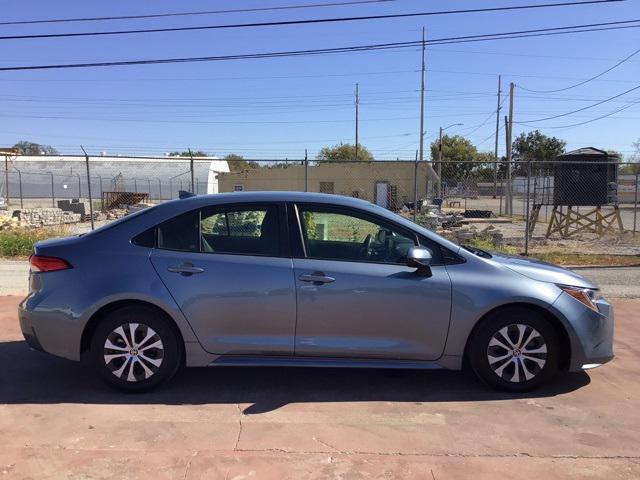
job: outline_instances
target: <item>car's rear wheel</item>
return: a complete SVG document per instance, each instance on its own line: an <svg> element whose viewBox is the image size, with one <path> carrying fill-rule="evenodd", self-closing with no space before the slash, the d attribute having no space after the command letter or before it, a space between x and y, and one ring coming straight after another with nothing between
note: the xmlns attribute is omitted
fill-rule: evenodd
<svg viewBox="0 0 640 480"><path fill-rule="evenodd" d="M94 367L107 384L121 390L131 392L139 392L153 389L173 376L180 366L181 348L177 336L166 319L151 308L140 306L129 306L109 313L97 327L92 339L90 355Z"/></svg>
<svg viewBox="0 0 640 480"><path fill-rule="evenodd" d="M553 326L538 312L526 308L514 307L499 311L483 321L471 340L469 358L471 366L479 378L492 387L504 390L518 392L528 391L537 387L549 380L557 372L559 353L558 338Z"/></svg>

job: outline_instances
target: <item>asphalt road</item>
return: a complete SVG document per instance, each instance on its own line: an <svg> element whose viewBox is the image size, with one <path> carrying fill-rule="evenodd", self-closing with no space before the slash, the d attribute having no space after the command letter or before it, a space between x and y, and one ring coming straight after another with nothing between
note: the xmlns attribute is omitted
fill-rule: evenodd
<svg viewBox="0 0 640 480"><path fill-rule="evenodd" d="M640 298L640 267L600 267L598 268L582 268L576 269L577 272L596 282L602 289L607 298ZM26 261L0 259L0 295L26 295L28 288L28 265Z"/></svg>
<svg viewBox="0 0 640 480"><path fill-rule="evenodd" d="M201 479L365 479L369 478L509 480L514 479L640 479L640 371L640 324L637 319L640 300L621 299L614 301L617 317L616 360L588 373L562 374L544 389L526 395L506 394L486 389L465 373L437 371L408 371L246 368L188 369L159 391L128 396L108 389L85 366L29 350L20 335L16 317L17 297L0 297L0 478L10 479Z"/></svg>

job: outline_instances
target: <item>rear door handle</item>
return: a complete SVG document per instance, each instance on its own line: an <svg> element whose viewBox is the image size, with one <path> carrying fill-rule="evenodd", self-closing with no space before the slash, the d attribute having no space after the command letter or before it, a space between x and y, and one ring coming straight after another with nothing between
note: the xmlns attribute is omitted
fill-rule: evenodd
<svg viewBox="0 0 640 480"><path fill-rule="evenodd" d="M204 272L204 268L197 267L190 263L185 263L178 266L172 266L168 267L167 271L174 273L178 273L184 276L188 276Z"/></svg>
<svg viewBox="0 0 640 480"><path fill-rule="evenodd" d="M326 276L323 272L315 272L311 274L303 274L298 277L300 281L313 283L317 285L335 282L335 277Z"/></svg>

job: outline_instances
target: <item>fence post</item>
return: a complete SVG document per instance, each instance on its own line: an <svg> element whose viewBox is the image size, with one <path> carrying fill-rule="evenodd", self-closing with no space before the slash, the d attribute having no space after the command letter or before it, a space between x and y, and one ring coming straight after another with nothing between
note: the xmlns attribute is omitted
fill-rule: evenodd
<svg viewBox="0 0 640 480"><path fill-rule="evenodd" d="M634 204L634 211L633 232L635 236L636 230L637 220L638 198L638 180L639 174L640 173L636 172L635 179L635 183Z"/></svg>
<svg viewBox="0 0 640 480"><path fill-rule="evenodd" d="M90 171L89 160L89 156L81 145L81 148L85 154L86 173L87 177L88 196L89 200L89 208L90 216L91 228L93 231L95 227L94 223L93 206L92 200L91 183Z"/></svg>
<svg viewBox="0 0 640 480"><path fill-rule="evenodd" d="M54 175L55 174L51 173L51 191L52 207L56 208L55 207L55 203L54 184Z"/></svg>
<svg viewBox="0 0 640 480"><path fill-rule="evenodd" d="M170 178L169 181L170 192L169 199L173 198L172 197L173 191L172 178Z"/></svg>
<svg viewBox="0 0 640 480"><path fill-rule="evenodd" d="M531 169L531 162L530 159L527 163L527 174L526 179L527 183L526 188L526 210L525 227L525 256L528 256L529 245L530 209L530 191Z"/></svg>
<svg viewBox="0 0 640 480"><path fill-rule="evenodd" d="M9 182L8 161L8 155L5 155L5 176L6 196L5 194L6 199L6 203L8 206L10 198L9 193Z"/></svg>
<svg viewBox="0 0 640 480"><path fill-rule="evenodd" d="M414 206L413 221L416 222L417 213L418 207L418 157L417 154L415 159L414 166Z"/></svg>
<svg viewBox="0 0 640 480"><path fill-rule="evenodd" d="M161 179L158 178L159 192L159 201L162 201L162 184Z"/></svg>
<svg viewBox="0 0 640 480"><path fill-rule="evenodd" d="M188 151L190 158L190 179L191 189L190 189L192 193L195 193L194 172L194 161L192 152L189 147Z"/></svg>
<svg viewBox="0 0 640 480"><path fill-rule="evenodd" d="M82 196L81 193L81 178L80 174L76 174L78 179L78 200L80 200Z"/></svg>
<svg viewBox="0 0 640 480"><path fill-rule="evenodd" d="M20 208L23 209L23 195L22 186L21 171L17 169L16 169L18 173L19 179L19 190L20 204Z"/></svg>
<svg viewBox="0 0 640 480"><path fill-rule="evenodd" d="M132 179L134 180L134 189L135 193L138 193L137 184L137 180L136 178Z"/></svg>
<svg viewBox="0 0 640 480"><path fill-rule="evenodd" d="M304 174L305 172L304 183L304 191L308 193L308 153L306 148L305 151L305 158L304 162L305 168Z"/></svg>

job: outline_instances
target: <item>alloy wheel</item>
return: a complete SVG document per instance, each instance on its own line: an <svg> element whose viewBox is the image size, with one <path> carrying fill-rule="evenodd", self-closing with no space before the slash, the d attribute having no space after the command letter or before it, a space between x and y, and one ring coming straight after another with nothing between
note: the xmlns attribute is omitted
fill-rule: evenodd
<svg viewBox="0 0 640 480"><path fill-rule="evenodd" d="M161 338L157 332L147 325L140 323L124 323L111 331L105 340L103 354L105 364L111 373L118 378L130 382L138 382L152 377L161 367L164 355L164 346Z"/></svg>
<svg viewBox="0 0 640 480"><path fill-rule="evenodd" d="M506 326L494 333L489 342L487 349L487 356L490 368L496 375L506 381L517 383L525 382L533 379L542 371L547 361L547 347L544 337L535 329L528 325L515 323Z"/></svg>

